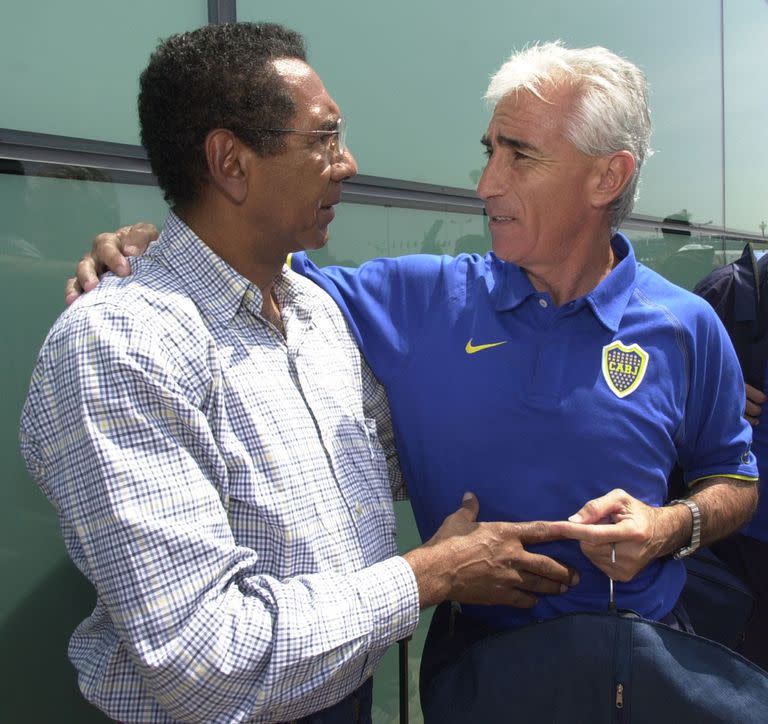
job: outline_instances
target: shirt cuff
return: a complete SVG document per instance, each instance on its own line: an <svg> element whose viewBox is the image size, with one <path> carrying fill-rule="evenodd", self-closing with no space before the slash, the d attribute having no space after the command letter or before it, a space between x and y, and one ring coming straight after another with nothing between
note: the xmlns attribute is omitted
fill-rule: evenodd
<svg viewBox="0 0 768 724"><path fill-rule="evenodd" d="M397 556L378 563L359 572L358 584L361 594L367 600L371 619L371 648L386 647L412 634L418 624L420 613L418 588L413 570L404 558Z"/></svg>

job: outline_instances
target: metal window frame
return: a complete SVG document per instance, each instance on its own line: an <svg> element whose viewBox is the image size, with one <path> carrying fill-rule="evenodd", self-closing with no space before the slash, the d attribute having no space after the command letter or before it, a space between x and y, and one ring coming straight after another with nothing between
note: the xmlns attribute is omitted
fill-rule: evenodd
<svg viewBox="0 0 768 724"><path fill-rule="evenodd" d="M99 169L111 182L150 186L157 185L145 151L141 146L0 128L0 173L21 173L42 176L50 175L51 166ZM342 201L348 203L453 213L480 215L484 214L484 204L472 189L433 184L369 175L359 175L344 183ZM706 225L689 225L666 222L660 217L634 213L621 227L655 232L662 228L676 230L686 233L725 240L748 241L768 244L768 238L746 231Z"/></svg>
<svg viewBox="0 0 768 724"><path fill-rule="evenodd" d="M217 24L232 23L236 22L236 0L208 0L208 24Z"/></svg>

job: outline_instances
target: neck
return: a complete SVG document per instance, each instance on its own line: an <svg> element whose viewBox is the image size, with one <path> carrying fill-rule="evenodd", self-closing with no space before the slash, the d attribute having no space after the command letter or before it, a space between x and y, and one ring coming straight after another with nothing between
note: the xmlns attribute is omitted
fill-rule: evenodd
<svg viewBox="0 0 768 724"><path fill-rule="evenodd" d="M214 204L201 204L192 209L175 209L177 214L206 245L240 274L253 283L261 290L264 304L268 303L275 280L279 277L286 258L284 251L271 245L269 239L241 221L236 209L228 208L220 209Z"/></svg>
<svg viewBox="0 0 768 724"><path fill-rule="evenodd" d="M525 268L526 274L536 290L550 295L555 305L559 307L590 292L604 280L619 261L614 252L610 242L611 236L610 229L606 229L587 243L569 246L564 254L552 264L535 268Z"/></svg>

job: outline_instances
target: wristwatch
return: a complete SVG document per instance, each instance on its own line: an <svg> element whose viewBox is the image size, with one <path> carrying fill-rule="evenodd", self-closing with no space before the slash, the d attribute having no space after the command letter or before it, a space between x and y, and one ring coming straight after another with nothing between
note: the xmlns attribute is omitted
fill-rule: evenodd
<svg viewBox="0 0 768 724"><path fill-rule="evenodd" d="M701 531L701 516L700 511L696 503L690 499L677 499L670 501L669 505L680 504L686 505L692 513L692 529L690 541L688 545L679 549L673 554L673 558L678 560L686 557L692 554L700 547Z"/></svg>

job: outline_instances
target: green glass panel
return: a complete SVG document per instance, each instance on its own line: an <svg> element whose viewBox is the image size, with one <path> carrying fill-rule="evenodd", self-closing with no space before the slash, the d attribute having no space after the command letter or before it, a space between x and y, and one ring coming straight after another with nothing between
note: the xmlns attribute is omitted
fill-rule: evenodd
<svg viewBox="0 0 768 724"><path fill-rule="evenodd" d="M768 237L768 134L765 127L768 116L768 73L766 69L766 49L768 45L768 3L763 0L725 0L724 5L724 40L726 61L724 65L725 111L725 155L726 165L725 202L726 228L738 229Z"/></svg>
<svg viewBox="0 0 768 724"><path fill-rule="evenodd" d="M694 223L722 224L722 153L720 27L720 0L580 0L541 0L537 3L490 0L481 4L445 2L441 0L396 0L375 4L338 0L330 13L325 5L281 0L238 0L239 19L280 21L302 32L309 42L310 59L347 116L350 128L350 145L358 160L361 173L462 187L473 187L484 162L479 141L489 119L482 97L489 77L513 50L533 41L561 39L569 46L603 45L635 61L650 78L654 128L653 145L657 153L646 164L637 212L662 218L685 209ZM768 77L767 55L762 51L752 54L753 74Z"/></svg>
<svg viewBox="0 0 768 724"><path fill-rule="evenodd" d="M338 214L331 228L330 240L326 247L312 254L313 259L320 265L335 264L355 267L367 259L417 253L452 254L463 252L476 252L484 254L491 247L485 217L479 215L450 213L353 204L346 203L338 206Z"/></svg>
<svg viewBox="0 0 768 724"><path fill-rule="evenodd" d="M3 3L0 25L0 86L3 90L0 106L0 128L6 128L128 143L139 143L136 105L138 78L159 38L207 24L207 3L203 0L134 0L127 2L112 0L79 0L75 3L56 0L27 0Z"/></svg>
<svg viewBox="0 0 768 724"><path fill-rule="evenodd" d="M50 326L63 309L63 284L95 234L143 218L160 223L166 212L159 190L153 187L121 186L101 181L0 175L0 308L4 309L0 322L0 344L4 351L0 364L0 398L4 403L0 422L0 457L3 461L4 484L0 488L0 598L0 722L97 722L106 720L80 697L76 686L75 673L66 656L68 638L78 623L90 612L94 599L91 587L70 562L63 545L55 511L28 476L18 449L18 420L37 353ZM99 178L98 172L77 170L82 178Z"/></svg>
<svg viewBox="0 0 768 724"><path fill-rule="evenodd" d="M626 230L624 231L631 240L638 260L679 286L692 290L696 284L713 269L739 257L743 248L743 243L736 249L726 251L720 238L705 236L682 234L675 231L660 229L654 233Z"/></svg>

